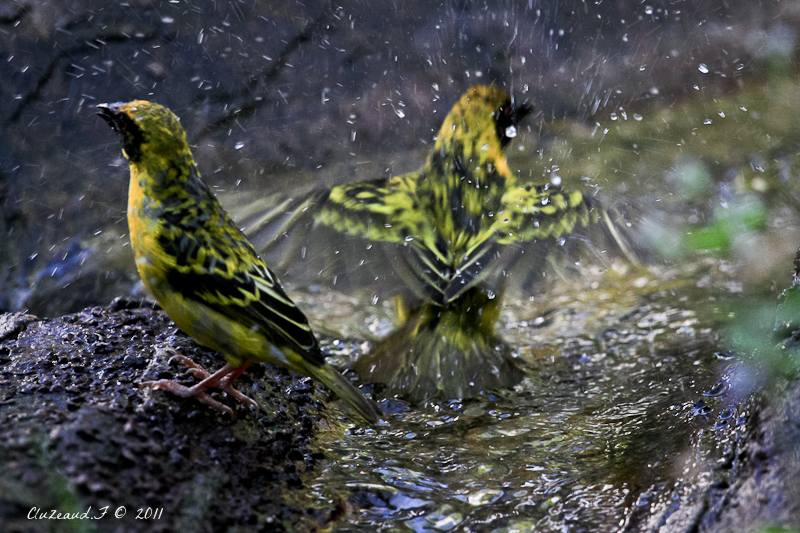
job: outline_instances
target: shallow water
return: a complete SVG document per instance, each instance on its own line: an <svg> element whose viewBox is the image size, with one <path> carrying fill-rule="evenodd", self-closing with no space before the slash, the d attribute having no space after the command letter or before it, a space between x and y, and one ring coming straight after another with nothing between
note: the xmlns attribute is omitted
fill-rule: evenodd
<svg viewBox="0 0 800 533"><path fill-rule="evenodd" d="M737 359L718 348L718 328L734 295L726 289L725 266L711 261L671 271L665 270L619 276L588 273L575 280L561 280L540 297L506 302L501 333L533 367L530 376L512 391L500 391L480 401L449 401L414 408L394 399L383 403L388 423L375 430L356 429L344 436L318 441L328 461L307 480L317 504L328 505L346 496L351 514L337 526L339 531L613 531L636 522L638 509L664 506L665 491L686 483L708 483L711 467L722 458L742 419L729 390L728 371ZM347 354L364 348L362 344L335 341L332 350Z"/></svg>

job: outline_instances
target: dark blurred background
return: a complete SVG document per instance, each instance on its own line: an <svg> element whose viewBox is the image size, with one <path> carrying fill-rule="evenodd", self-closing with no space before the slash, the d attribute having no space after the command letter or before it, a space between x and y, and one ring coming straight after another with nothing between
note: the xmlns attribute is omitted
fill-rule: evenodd
<svg viewBox="0 0 800 533"><path fill-rule="evenodd" d="M601 123L641 120L701 95L713 115L715 101L778 77L792 78L796 70L799 2L576 0L509 2L400 0L393 2L184 1L3 0L0 9L0 311L28 310L40 316L55 316L109 301L117 295L141 295L128 246L125 216L128 170L114 135L95 115L95 104L148 98L169 107L181 117L205 181L221 191L243 190L266 194L321 183L386 176L417 168L447 110L470 85L495 83L538 110L512 148L541 161L548 125L565 123L590 131ZM660 190L676 166L669 162L659 170L622 169L621 187ZM784 156L798 153L795 137L779 146ZM724 181L728 167L711 164L713 180Z"/></svg>

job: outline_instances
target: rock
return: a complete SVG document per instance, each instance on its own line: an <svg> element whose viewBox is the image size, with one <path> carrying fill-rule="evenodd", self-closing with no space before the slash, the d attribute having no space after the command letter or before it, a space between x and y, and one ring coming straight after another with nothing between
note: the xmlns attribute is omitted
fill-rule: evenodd
<svg viewBox="0 0 800 533"><path fill-rule="evenodd" d="M324 410L318 389L280 369L260 364L240 378L240 387L264 406L258 417L225 398L220 399L235 406L238 419L233 422L193 400L182 399L159 390L151 394L138 388L144 378L171 377L184 371L168 366L160 350L168 345L210 369L225 364L216 353L197 346L161 312L135 306L129 300L108 308L92 308L56 319L41 321L26 315L3 315L0 348L0 527L4 531L58 531L72 527L56 519L30 520L39 513L88 513L88 517L105 515L95 521L81 520L82 526L102 531L215 531L239 525L250 531L272 530L309 520L315 525L341 513L337 503L332 509L307 511L303 506L304 473L315 467L323 455L308 448ZM330 431L331 419L324 422Z"/></svg>

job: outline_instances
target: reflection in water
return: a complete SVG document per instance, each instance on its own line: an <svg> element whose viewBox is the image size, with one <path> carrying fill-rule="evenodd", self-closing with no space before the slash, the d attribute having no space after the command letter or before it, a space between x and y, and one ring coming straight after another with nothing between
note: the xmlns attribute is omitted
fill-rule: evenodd
<svg viewBox="0 0 800 533"><path fill-rule="evenodd" d="M716 333L721 311L710 308L705 291L678 279L641 284L641 289L615 292L611 285L586 293L581 290L585 278L555 293L548 292L549 313L526 300L507 306L502 333L533 366L533 373L515 390L488 394L482 401L438 403L413 409L398 401L383 402L389 424L376 430L358 430L334 442L320 442L329 464L314 473L314 495L321 505L346 488L353 513L339 531L410 530L420 532L463 530L480 531L608 531L629 525L639 509L663 505L663 492L693 474L695 483L714 464L737 425L736 409L727 403L726 366L737 363L728 353L722 358L716 347Z"/></svg>

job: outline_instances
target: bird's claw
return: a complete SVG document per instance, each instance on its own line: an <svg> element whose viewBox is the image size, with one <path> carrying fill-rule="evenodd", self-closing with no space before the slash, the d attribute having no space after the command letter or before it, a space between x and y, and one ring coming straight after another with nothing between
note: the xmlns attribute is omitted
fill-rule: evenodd
<svg viewBox="0 0 800 533"><path fill-rule="evenodd" d="M167 363L171 365L175 361L182 363L187 369L188 373L200 380L203 380L211 376L209 372L189 358L180 354L174 354Z"/></svg>
<svg viewBox="0 0 800 533"><path fill-rule="evenodd" d="M235 415L232 409L208 395L204 388L198 388L203 383L188 387L171 380L163 379L162 380L142 382L140 386L147 387L152 391L154 389L163 389L184 398L193 398L207 405L218 412L229 415L232 421L236 419Z"/></svg>
<svg viewBox="0 0 800 533"><path fill-rule="evenodd" d="M241 403L249 407L255 408L256 416L258 416L260 409L259 404L254 400L240 391L234 388L232 383L234 379L230 379L231 375L228 375L223 378L220 383L220 388Z"/></svg>
<svg viewBox="0 0 800 533"><path fill-rule="evenodd" d="M167 364L171 364L175 361L179 362L187 368L187 372L201 381L193 386L189 387L167 379L152 381L143 381L139 387L147 387L151 390L156 389L163 389L185 398L194 398L215 410L229 415L233 421L236 415L232 409L211 397L206 391L211 388L219 388L247 407L255 408L257 417L260 409L257 402L233 387L233 383L244 371L248 365L237 367L225 366L213 374L209 372L188 357L177 353L173 348L161 348L160 352L171 355Z"/></svg>

